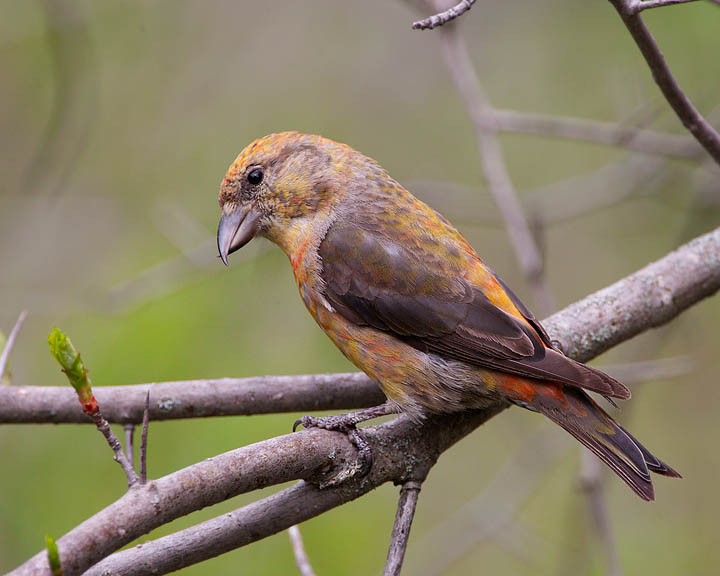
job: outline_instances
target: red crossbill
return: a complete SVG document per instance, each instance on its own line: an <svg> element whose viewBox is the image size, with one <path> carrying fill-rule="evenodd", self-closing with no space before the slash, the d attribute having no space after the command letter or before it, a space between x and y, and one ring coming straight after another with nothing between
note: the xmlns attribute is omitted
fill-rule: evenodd
<svg viewBox="0 0 720 576"><path fill-rule="evenodd" d="M223 261L255 236L262 235L278 245L288 255L302 299L314 319L345 356L381 387L391 408L419 419L426 415L482 408L501 400L546 415L591 450L643 499L655 499L649 472L675 477L680 475L649 452L590 398L584 390L597 392L608 398L629 399L630 390L607 374L566 357L555 348L541 324L502 280L487 267L462 235L445 218L407 191L373 160L344 145L319 136L290 132L266 136L250 144L231 165L222 183L219 198L222 214L218 230L218 248Z"/></svg>

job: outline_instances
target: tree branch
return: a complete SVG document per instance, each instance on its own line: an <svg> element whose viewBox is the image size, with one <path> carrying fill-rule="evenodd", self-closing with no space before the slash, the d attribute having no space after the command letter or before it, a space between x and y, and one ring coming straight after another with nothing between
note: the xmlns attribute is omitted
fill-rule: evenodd
<svg viewBox="0 0 720 576"><path fill-rule="evenodd" d="M324 491L304 482L232 513L110 556L87 574L135 574L166 573L271 535L358 497L387 481L402 482L423 477L444 450L506 407L502 403L481 411L429 419L418 426L402 415L382 426L362 429L374 454L374 465L368 475ZM316 481L336 473L337 468L354 459L354 450L343 434L313 429L256 443L212 458L131 490L114 503L57 540L65 576L80 574L103 558L143 534L178 517L248 491L297 478ZM687 308L720 289L720 228L696 239L654 263L550 317L544 323L552 338L560 343L568 355L579 360L587 360L646 329L665 323ZM12 576L49 574L46 555L43 551L13 572Z"/></svg>
<svg viewBox="0 0 720 576"><path fill-rule="evenodd" d="M341 409L365 408L381 404L387 399L378 387L363 373L342 373L288 376L274 376L181 381L123 386L95 387L94 392L108 422L142 424L146 394L151 391L153 400L148 415L154 421L185 418L294 412L326 411ZM91 423L90 419L84 415L73 390L67 387L27 386L23 387L0 387L0 423Z"/></svg>
<svg viewBox="0 0 720 576"><path fill-rule="evenodd" d="M683 124L713 158L720 165L720 135L715 130L696 109L680 87L673 75L657 43L642 19L640 12L643 8L652 7L653 2L640 2L636 0L610 0L634 39L651 70L654 79L665 97Z"/></svg>

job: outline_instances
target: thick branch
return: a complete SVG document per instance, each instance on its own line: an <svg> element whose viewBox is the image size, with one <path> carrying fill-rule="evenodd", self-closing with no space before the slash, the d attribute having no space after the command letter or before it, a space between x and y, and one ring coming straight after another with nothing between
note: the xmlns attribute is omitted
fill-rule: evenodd
<svg viewBox="0 0 720 576"><path fill-rule="evenodd" d="M386 399L382 392L366 375L358 373L287 376L272 376L248 378L167 382L127 386L95 387L94 391L97 401L103 408L103 414L109 422L142 424L146 393L150 392L150 420L155 421L181 418L310 411L364 408L382 404ZM90 423L91 419L84 415L73 390L68 387L27 386L23 387L0 387L0 423Z"/></svg>
<svg viewBox="0 0 720 576"><path fill-rule="evenodd" d="M222 454L142 485L138 484L115 502L81 524L57 541L65 575L80 574L113 551L155 528L191 512L253 490L297 479L318 479L354 460L354 448L343 434L313 429L300 433L281 436ZM45 557L41 553L14 573L19 574L38 575L46 573Z"/></svg>
<svg viewBox="0 0 720 576"><path fill-rule="evenodd" d="M249 491L299 478L318 481L333 475L355 457L354 450L344 434L317 429L311 429L258 443L217 456L131 490L124 496L68 533L57 541L65 576L80 574L113 551L153 529L183 515ZM506 406L500 403L483 412L473 412L454 417L429 419L420 427L403 415L387 424L365 430L364 434L372 448L374 460L370 474L330 489L320 489L308 484L301 484L246 507L242 512L227 514L183 531L124 552L124 558L131 558L151 552L149 556L131 562L121 570L124 575L166 573L276 533L356 498L389 481L402 481L424 476L442 452ZM10 574L40 576L48 573L46 555L42 552ZM113 556L87 574L112 574Z"/></svg>
<svg viewBox="0 0 720 576"><path fill-rule="evenodd" d="M387 481L401 482L422 478L439 454L503 408L501 404L484 411L430 419L420 426L414 425L403 415L380 427L363 429L376 459L369 475L323 491L304 483L224 516L109 557L90 574L102 574L101 569L122 567L122 575L163 573L200 561L280 531L358 497ZM58 540L59 550L66 576L78 575L108 554L154 528L190 512L253 489L298 478L312 479L354 456L345 435L314 429L254 444L208 460L136 488ZM720 289L720 228L698 238L638 272L550 317L544 324L570 357L585 361L648 328L667 322L685 309ZM41 552L11 574L45 575L49 573L45 554Z"/></svg>
<svg viewBox="0 0 720 576"><path fill-rule="evenodd" d="M668 102L684 125L712 157L720 165L720 136L697 110L680 87L673 75L657 43L642 19L640 12L644 7L651 7L649 3L639 2L635 0L610 0L622 19L639 48L651 70L654 79Z"/></svg>

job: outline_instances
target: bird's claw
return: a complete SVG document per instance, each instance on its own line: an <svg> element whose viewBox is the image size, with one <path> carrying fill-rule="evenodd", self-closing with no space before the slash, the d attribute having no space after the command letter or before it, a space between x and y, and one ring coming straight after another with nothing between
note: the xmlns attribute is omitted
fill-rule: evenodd
<svg viewBox="0 0 720 576"><path fill-rule="evenodd" d="M362 477L368 474L372 466L372 451L370 446L356 426L356 421L352 418L352 414L342 414L323 417L304 416L295 421L293 428L294 433L301 424L305 429L318 428L343 432L358 451L358 456L355 462L347 466L336 475L328 480L320 483L320 488L324 488L339 485L356 476Z"/></svg>

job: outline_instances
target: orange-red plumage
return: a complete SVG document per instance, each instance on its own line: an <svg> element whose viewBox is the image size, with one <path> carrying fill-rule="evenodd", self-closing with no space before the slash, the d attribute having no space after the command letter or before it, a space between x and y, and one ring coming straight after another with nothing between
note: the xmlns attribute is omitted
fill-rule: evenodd
<svg viewBox="0 0 720 576"><path fill-rule="evenodd" d="M555 349L539 322L494 272L485 265L462 235L442 216L408 192L374 161L346 146L321 137L296 133L281 133L260 138L245 149L233 163L221 185L220 199L223 215L218 232L218 245L223 260L258 233L279 245L289 257L300 294L310 313L343 354L381 386L390 402L417 419L428 413L450 413L484 406L502 400L542 413L560 425L603 459L634 490L645 499L654 498L649 470L671 476L677 475L620 427L582 390L596 391L608 397L629 398L628 388L606 374L571 360Z"/></svg>

